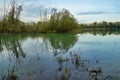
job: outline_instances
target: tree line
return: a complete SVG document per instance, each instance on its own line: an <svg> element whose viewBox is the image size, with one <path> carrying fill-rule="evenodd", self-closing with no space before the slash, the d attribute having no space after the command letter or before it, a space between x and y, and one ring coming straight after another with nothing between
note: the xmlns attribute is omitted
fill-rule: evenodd
<svg viewBox="0 0 120 80"><path fill-rule="evenodd" d="M20 15L23 10L23 9L22 5L17 5L17 0L10 0L10 9L8 9L7 10L6 5L4 1L3 12L3 19L0 20L0 33L23 33L21 32L26 33L39 33L56 32L56 33L63 32L79 32L85 30L93 30L110 29L120 29L120 22L116 22L114 23L110 22L106 22L104 21L99 23L95 22L90 24L78 24L77 20L74 17L67 9L57 10L56 8L48 9L47 8L41 9L39 11L40 17L39 15L40 21L36 22L38 23L33 22L27 23L24 22L19 19Z"/></svg>
<svg viewBox="0 0 120 80"><path fill-rule="evenodd" d="M63 9L58 11L57 9L53 8L49 10L47 8L41 9L40 10L40 22L39 20L36 24L35 22L26 23L20 20L19 17L23 9L22 5L17 5L17 0L11 0L10 3L10 9L6 9L6 4L4 3L3 19L1 20L0 21L0 33L14 33L29 32L39 33L50 32L70 32L74 30L78 25L77 21L74 17L67 9Z"/></svg>
<svg viewBox="0 0 120 80"><path fill-rule="evenodd" d="M120 30L120 22L111 22L101 21L103 22L98 22L100 23L96 22L89 24L80 24L79 27L80 29L85 30Z"/></svg>

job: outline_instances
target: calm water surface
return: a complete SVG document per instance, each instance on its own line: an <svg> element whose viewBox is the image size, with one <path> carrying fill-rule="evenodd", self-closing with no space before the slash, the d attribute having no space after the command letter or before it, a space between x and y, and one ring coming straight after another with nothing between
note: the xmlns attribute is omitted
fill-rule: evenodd
<svg viewBox="0 0 120 80"><path fill-rule="evenodd" d="M84 33L86 34L49 34L23 35L25 34L19 35L0 35L0 80L120 80L120 35L118 34L109 34L104 35L98 34L94 35L89 33Z"/></svg>

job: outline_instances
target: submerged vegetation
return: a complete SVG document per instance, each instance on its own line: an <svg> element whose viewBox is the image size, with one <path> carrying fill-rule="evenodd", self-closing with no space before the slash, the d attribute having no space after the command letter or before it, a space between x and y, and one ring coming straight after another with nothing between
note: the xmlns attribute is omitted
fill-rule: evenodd
<svg viewBox="0 0 120 80"><path fill-rule="evenodd" d="M113 22L115 23L110 22L106 22L104 21L99 23L95 22L90 24L79 24L72 14L66 9L58 10L55 8L50 9L44 8L45 9L40 9L40 17L39 15L40 20L39 21L35 23L35 22L26 23L22 21L19 19L20 15L23 10L23 9L22 5L18 5L17 2L17 0L11 0L10 4L10 8L6 9L8 8L6 6L4 1L4 5L3 14L2 18L3 17L0 21L0 33L44 33L53 32L57 33L64 32L79 32L87 30L107 30L116 29L120 29L120 22Z"/></svg>
<svg viewBox="0 0 120 80"><path fill-rule="evenodd" d="M1 47L0 53L1 61L3 62L0 62L2 64L0 70L1 70L0 75L0 80L114 80L112 79L113 77L109 74L105 74L105 72L99 60L95 59L91 60L83 57L83 55L81 54L83 51L78 52L70 50L71 46L72 48L78 40L79 39L75 36L77 35L68 34L62 35L64 34L52 34L44 35L46 34L30 35L16 35L12 34L10 35L1 35L0 38L0 49ZM30 48L30 52L28 51L27 52L25 51L29 48L26 49L24 43L28 40L32 40L36 43L32 43L32 41L29 41L33 44L27 43L30 44L27 46L33 46ZM46 58L43 58L44 53ZM93 61L93 63L95 64L91 65ZM29 54L31 52L33 54ZM3 52L6 51L6 53ZM4 65L5 67L5 68L3 67ZM50 66L53 65L52 67ZM34 50L35 48L35 52ZM52 50L52 54L51 52Z"/></svg>

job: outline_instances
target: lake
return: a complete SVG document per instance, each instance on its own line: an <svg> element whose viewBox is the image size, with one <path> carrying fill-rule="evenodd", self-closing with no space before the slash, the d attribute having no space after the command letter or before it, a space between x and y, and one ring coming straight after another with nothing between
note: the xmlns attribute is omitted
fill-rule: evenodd
<svg viewBox="0 0 120 80"><path fill-rule="evenodd" d="M120 34L116 33L112 34L106 33L108 34L100 33L94 33L96 34L90 33L70 34L65 33L63 34L57 33L59 34L52 34L47 33L49 34L18 34L0 35L0 80L120 80L120 62L119 64L120 58Z"/></svg>

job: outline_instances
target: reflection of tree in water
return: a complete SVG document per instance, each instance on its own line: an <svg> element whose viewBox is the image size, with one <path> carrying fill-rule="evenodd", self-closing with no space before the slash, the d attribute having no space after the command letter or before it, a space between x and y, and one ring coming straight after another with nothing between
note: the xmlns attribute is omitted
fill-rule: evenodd
<svg viewBox="0 0 120 80"><path fill-rule="evenodd" d="M77 54L75 54L72 52L68 53L69 49L70 48L74 45L77 40L78 39L74 36L76 35L65 35L61 34L57 35L54 34L50 35L44 35L41 37L45 40L43 41L45 46L49 46L46 43L50 42L50 44L53 48L54 52L53 58L58 64L57 69L58 70L54 71L55 75L54 78L52 75L52 80L110 80L113 78L109 75L107 76L104 76L102 69L97 60L96 61L96 65L98 65L98 66L91 68L92 67L88 65L90 64L88 60L82 58L81 55ZM9 63L11 67L10 66L5 74L4 72L0 79L5 80L21 80L21 76L18 74L16 73L19 71L18 67L23 58L26 58L26 56L21 46L21 39L24 39L22 38L16 38L18 37L12 38L9 37L3 38L3 36L1 40L0 38L0 46L1 52L4 48L5 47L7 49L10 59L9 61L11 61L11 59L14 59L15 62L13 64ZM51 76L47 78L46 78L47 76L45 70L47 69L44 66L45 65L39 65L41 62L40 58L36 58L41 54L37 54L35 58L32 58L35 60L30 59L30 61L28 61L28 63L33 64L35 63L36 69L32 71L31 69L28 73L24 74L26 75L23 74L26 78L22 80L40 80L42 76L43 80L50 80ZM66 54L62 54L63 52L64 49L66 52ZM41 71L41 66L43 66L43 69ZM67 53L67 56L63 56L66 55ZM45 47L48 48L50 47ZM38 36L37 37L38 39ZM39 41L38 42L39 44ZM33 62L34 61L36 62Z"/></svg>
<svg viewBox="0 0 120 80"><path fill-rule="evenodd" d="M0 53L3 49L2 44L2 40L0 38Z"/></svg>
<svg viewBox="0 0 120 80"><path fill-rule="evenodd" d="M25 58L25 53L24 53L22 48L21 47L21 43L19 39L21 38L15 36L14 38L14 36L10 36L10 37L6 35L2 35L4 36L0 36L0 51L1 55L5 55L5 54L9 56L7 56L9 60L8 61L8 69L9 67L8 71L2 73L2 75L0 79L5 80L18 80L18 77L16 73L17 72L17 68L21 62L20 62L22 58ZM4 48L4 52L2 52L3 50Z"/></svg>
<svg viewBox="0 0 120 80"><path fill-rule="evenodd" d="M54 55L55 59L58 63L59 65L58 70L56 74L56 79L54 80L104 80L109 79L112 77L110 76L103 77L105 76L103 75L101 67L99 66L92 68L89 66L89 61L82 59L79 55L75 54L74 54L71 52L68 56L70 57L64 57L64 54L61 54L65 52L60 52L63 51L68 51L70 47L72 47L75 43L77 40L77 38L73 35L66 35L68 36L60 35L61 34L57 35L57 38L56 35L49 35L49 37L47 37L51 44L51 45L54 49ZM100 65L97 62L96 60L96 64ZM60 51L58 51L59 49Z"/></svg>
<svg viewBox="0 0 120 80"><path fill-rule="evenodd" d="M17 59L21 58L19 57L25 58L25 53L24 53L22 48L21 47L21 43L19 39L20 38L15 37L11 37L13 38L6 36L7 37L3 36L2 35L0 42L1 43L0 46L1 50L3 50L3 45L4 47L7 51L7 53L11 55L11 53L12 55L13 53L16 58ZM13 56L11 56L11 57L12 57Z"/></svg>
<svg viewBox="0 0 120 80"><path fill-rule="evenodd" d="M64 49L67 50L74 45L77 40L75 36L76 35L66 35L64 36L60 35L56 37L54 36L50 38L49 39L51 43L52 46L56 49L62 49L60 50Z"/></svg>
<svg viewBox="0 0 120 80"><path fill-rule="evenodd" d="M85 31L81 32L82 34L87 33L89 33L95 35L102 35L102 36L114 34L115 35L119 35L120 34L120 30L116 29L114 30L83 30Z"/></svg>
<svg viewBox="0 0 120 80"><path fill-rule="evenodd" d="M77 41L77 37L75 35L71 34L51 34L53 35L48 35L46 36L48 40L49 40L51 45L53 49L53 51L55 54L56 56L59 50L62 51L67 52L72 46L73 48L73 46L76 42Z"/></svg>

